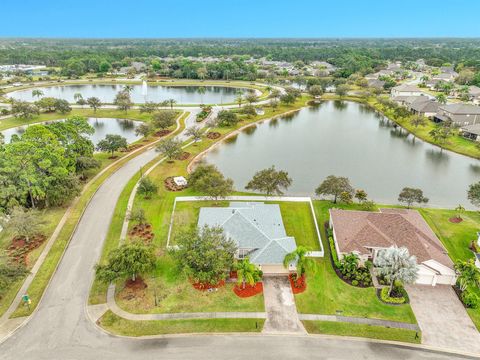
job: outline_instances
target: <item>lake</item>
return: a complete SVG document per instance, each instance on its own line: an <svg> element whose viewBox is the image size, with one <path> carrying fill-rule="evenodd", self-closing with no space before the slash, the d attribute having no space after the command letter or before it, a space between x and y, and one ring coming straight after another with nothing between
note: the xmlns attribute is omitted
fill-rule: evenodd
<svg viewBox="0 0 480 360"><path fill-rule="evenodd" d="M473 207L466 198L466 192L469 185L480 180L480 161L441 149L418 139L365 105L349 102L335 102L331 101L303 109L297 113L274 120L266 121L244 131L234 138L226 141L207 154L203 161L214 164L227 176L233 179L238 190L242 190L255 172L273 165L288 172L293 179L293 184L287 193L291 195L313 195L316 188L327 175L347 176L355 188L366 190L370 198L379 203L398 203L398 194L404 186L421 188L430 200L428 206L443 207L456 207L459 203L469 208Z"/></svg>
<svg viewBox="0 0 480 360"><path fill-rule="evenodd" d="M104 118L88 118L88 123L94 127L95 133L89 137L95 145L108 134L120 135L126 138L128 143L132 143L141 138L142 137L135 134L135 129L141 122L124 119ZM13 134L20 135L26 130L27 126L18 127L9 129L2 131L2 133L5 137L5 142L9 143ZM50 121L45 123L51 123Z"/></svg>
<svg viewBox="0 0 480 360"><path fill-rule="evenodd" d="M199 93L199 86L162 86L148 85L146 95L142 89L142 85L132 85L131 98L134 103L144 103L148 101L158 102L170 99L175 99L178 104L215 104L230 103L234 102L237 95L238 88L218 86L202 86L206 89L204 94ZM79 92L85 100L89 97L96 97L100 99L102 103L113 103L116 94L124 88L124 84L80 84L78 85L65 85L41 87L35 88L42 91L44 95L41 97L50 97L59 98L67 100L71 103L75 102L74 95ZM32 96L32 89L26 89L12 92L7 94L10 98L32 102L38 100ZM240 91L246 92L247 88Z"/></svg>

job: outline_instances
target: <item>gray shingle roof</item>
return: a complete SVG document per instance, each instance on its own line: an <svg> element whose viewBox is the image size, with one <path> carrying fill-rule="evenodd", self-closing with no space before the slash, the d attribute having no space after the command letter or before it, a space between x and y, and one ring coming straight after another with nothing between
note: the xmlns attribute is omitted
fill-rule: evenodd
<svg viewBox="0 0 480 360"><path fill-rule="evenodd" d="M226 235L234 241L239 249L253 250L250 254L250 259L253 263L260 264L282 264L286 254L293 251L296 247L295 239L286 235L285 229L281 215L279 204L267 204L255 202L231 202L229 207L219 208L201 208L198 223L198 227L209 226L219 226L223 228Z"/></svg>

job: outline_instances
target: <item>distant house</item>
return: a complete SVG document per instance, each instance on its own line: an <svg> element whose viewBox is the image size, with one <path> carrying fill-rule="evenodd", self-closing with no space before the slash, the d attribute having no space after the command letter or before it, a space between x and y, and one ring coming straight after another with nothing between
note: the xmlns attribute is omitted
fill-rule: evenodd
<svg viewBox="0 0 480 360"><path fill-rule="evenodd" d="M410 106L410 110L412 113L431 118L435 116L437 114L440 104L436 101L432 99L426 98L428 99L418 99L411 104ZM422 98L424 97L419 97Z"/></svg>
<svg viewBox="0 0 480 360"><path fill-rule="evenodd" d="M335 247L340 257L352 253L357 254L362 262L369 260L374 260L380 250L394 246L408 248L410 255L416 256L419 270L417 284L431 285L442 284L454 285L456 281L456 274L454 270L453 263L449 257L445 248L417 210L401 209L382 209L378 212L354 211L330 209L330 225L332 229Z"/></svg>
<svg viewBox="0 0 480 360"><path fill-rule="evenodd" d="M479 105L480 103L480 87L474 86L469 86L469 93L470 102L471 100L474 104Z"/></svg>
<svg viewBox="0 0 480 360"><path fill-rule="evenodd" d="M385 81L380 80L376 79L367 79L368 86L374 88L383 90L384 88Z"/></svg>
<svg viewBox="0 0 480 360"><path fill-rule="evenodd" d="M437 122L450 121L459 126L472 125L480 123L480 107L475 105L460 103L453 104L448 104L439 106L438 112L434 117L434 121Z"/></svg>
<svg viewBox="0 0 480 360"><path fill-rule="evenodd" d="M403 96L418 96L422 95L422 92L420 88L419 88L415 85L406 84L402 84L391 89L391 95L392 97Z"/></svg>
<svg viewBox="0 0 480 360"><path fill-rule="evenodd" d="M296 249L295 238L287 236L278 204L267 204L260 202L231 202L229 207L207 207L201 208L198 223L198 227L209 226L219 226L223 229L226 236L234 241L238 248L236 258L241 259L249 257L250 261L260 267L264 274L271 275L283 275L295 270L295 265L291 263L288 270L283 266L284 256Z"/></svg>
<svg viewBox="0 0 480 360"><path fill-rule="evenodd" d="M475 141L480 141L480 123L477 124L467 125L461 127L459 131L461 135L468 139Z"/></svg>

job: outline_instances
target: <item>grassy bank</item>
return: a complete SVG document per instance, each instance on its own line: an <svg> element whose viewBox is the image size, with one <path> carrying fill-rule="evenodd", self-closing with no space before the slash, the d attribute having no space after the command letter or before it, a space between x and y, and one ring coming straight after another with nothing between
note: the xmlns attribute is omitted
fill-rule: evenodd
<svg viewBox="0 0 480 360"><path fill-rule="evenodd" d="M340 322L316 321L302 321L307 331L312 334L323 334L345 336L359 337L383 340L399 341L418 344L421 343L421 333L413 330L391 328L387 328L380 326L376 326L361 324L344 323Z"/></svg>
<svg viewBox="0 0 480 360"><path fill-rule="evenodd" d="M204 319L182 320L163 320L135 321L127 320L117 316L110 311L106 312L99 321L99 325L111 332L119 335L136 337L141 336L169 334L194 333L212 333L235 332L260 332L263 327L264 319Z"/></svg>

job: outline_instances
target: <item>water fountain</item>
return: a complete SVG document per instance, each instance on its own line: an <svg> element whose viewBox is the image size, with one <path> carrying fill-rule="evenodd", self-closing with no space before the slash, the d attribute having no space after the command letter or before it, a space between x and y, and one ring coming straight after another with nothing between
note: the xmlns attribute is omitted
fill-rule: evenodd
<svg viewBox="0 0 480 360"><path fill-rule="evenodd" d="M143 80L142 84L142 88L141 92L143 97L144 95L145 101L147 96L148 90L147 82L144 80Z"/></svg>

